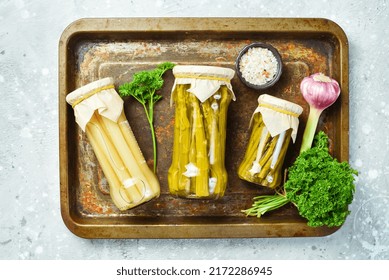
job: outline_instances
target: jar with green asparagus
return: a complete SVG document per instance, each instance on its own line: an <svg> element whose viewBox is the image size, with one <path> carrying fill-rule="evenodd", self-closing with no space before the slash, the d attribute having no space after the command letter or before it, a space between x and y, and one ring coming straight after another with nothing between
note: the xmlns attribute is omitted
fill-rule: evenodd
<svg viewBox="0 0 389 280"><path fill-rule="evenodd" d="M175 120L172 162L168 172L168 179L170 194L177 196L187 198L217 199L223 196L227 185L227 172L224 165L225 151L227 111L230 100L236 100L230 82L235 73L233 69L209 66L183 65L185 66L174 66L173 71L175 81L172 91L172 101L175 105Z"/></svg>
<svg viewBox="0 0 389 280"><path fill-rule="evenodd" d="M252 130L251 134L244 158L238 169L238 176L242 179L253 183L272 188L280 186L282 179L282 168L289 144L291 139L295 143L299 122L298 116L304 111L301 106L285 100L264 94L258 97L258 106L253 115L251 122Z"/></svg>

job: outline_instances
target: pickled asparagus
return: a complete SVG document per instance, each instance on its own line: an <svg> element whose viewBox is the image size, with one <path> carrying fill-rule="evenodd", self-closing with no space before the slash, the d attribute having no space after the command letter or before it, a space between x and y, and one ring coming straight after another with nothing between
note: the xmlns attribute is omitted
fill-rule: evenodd
<svg viewBox="0 0 389 280"><path fill-rule="evenodd" d="M282 178L278 173L281 171L282 166L290 140L292 130L289 129L274 137L271 136L263 122L261 114L255 114L253 120L253 127L252 132L246 152L245 156L238 169L238 176L242 179L267 187L274 188L280 185Z"/></svg>
<svg viewBox="0 0 389 280"><path fill-rule="evenodd" d="M224 181L223 174L223 168L221 162L221 146L218 142L218 139L220 139L219 122L219 112L220 112L218 103L222 96L218 93L213 96L212 100L208 100L203 103L203 108L207 130L208 139L210 139L209 144L209 161L210 167L209 190L210 194L223 195L223 186L226 182Z"/></svg>
<svg viewBox="0 0 389 280"><path fill-rule="evenodd" d="M119 192L119 187L121 184L117 174L114 170L112 161L109 155L104 148L104 141L99 134L97 121L96 121L93 116L90 122L86 128L86 134L92 147L99 162L107 180L110 187L110 194L112 199L114 203L120 210L124 210L128 208L128 200L132 200L132 197L125 199Z"/></svg>
<svg viewBox="0 0 389 280"><path fill-rule="evenodd" d="M158 180L155 174L151 170L148 166L146 161L134 135L132 130L123 112L120 117L118 121L120 129L127 144L129 148L130 148L135 160L138 164L147 182L147 184L158 197L160 193L160 188ZM147 189L146 194L147 196Z"/></svg>
<svg viewBox="0 0 389 280"><path fill-rule="evenodd" d="M112 142L97 113L96 112L88 124L86 130L88 139L91 139L92 146L103 169L104 174L109 182L111 195L114 202L120 210L128 209L132 204L137 203L143 199L143 186L138 184L134 184L131 175L126 168L121 157Z"/></svg>
<svg viewBox="0 0 389 280"><path fill-rule="evenodd" d="M109 193L115 205L121 210L126 210L132 208L153 198L160 194L159 183L156 177L148 167L129 124L123 112L123 101L115 90L113 78L105 78L86 85L68 94L66 100L74 109L75 117L77 122L86 134L109 184L110 189Z"/></svg>
<svg viewBox="0 0 389 280"><path fill-rule="evenodd" d="M188 187L190 187L190 178L184 175L187 168L186 167L189 163L189 154L191 142L191 125L188 116L188 109L186 100L187 98L187 93L188 85L177 85L177 86L173 93L173 101L176 103L175 120L174 136L173 151L179 151L173 154L172 164L168 172L168 180L171 193L179 195L179 194L184 195L188 191Z"/></svg>
<svg viewBox="0 0 389 280"><path fill-rule="evenodd" d="M176 106L173 152L172 164L169 169L168 179L170 193L185 198L200 198L215 199L223 196L227 181L227 174L224 163L226 132L226 123L227 111L230 100L235 99L230 81L236 72L232 69L212 66L192 65L179 65L172 68L175 81L172 92L172 100Z"/></svg>
<svg viewBox="0 0 389 280"><path fill-rule="evenodd" d="M225 191L228 179L228 175L226 171L225 164L225 155L227 124L227 115L228 107L232 99L232 95L231 94L226 86L221 86L218 93L220 95L219 118L218 117L219 125L219 130L220 136L219 140L220 142L219 146L220 156L219 165L221 170L223 170L222 175L222 183L218 186L222 186L218 195L223 196Z"/></svg>
<svg viewBox="0 0 389 280"><path fill-rule="evenodd" d="M136 188L140 194L144 195L145 191L145 185L148 183L144 175L141 171L134 156L126 142L123 136L119 126L114 122L106 118L97 115L101 125L109 136L112 143L117 150L118 154L123 155L121 159L124 165L123 168L127 170L130 174L129 180L124 182L124 186L126 189L130 187L128 184L135 185L138 187Z"/></svg>
<svg viewBox="0 0 389 280"><path fill-rule="evenodd" d="M227 106L231 99L230 92L223 86L214 95L204 102L200 102L192 93L188 92L189 85L177 85L173 95L173 100L176 105L174 139L172 164L169 169L168 176L169 188L171 193L180 196L198 198L207 198L212 197L217 198L223 196L227 179L224 163L225 137L227 109L222 106Z"/></svg>

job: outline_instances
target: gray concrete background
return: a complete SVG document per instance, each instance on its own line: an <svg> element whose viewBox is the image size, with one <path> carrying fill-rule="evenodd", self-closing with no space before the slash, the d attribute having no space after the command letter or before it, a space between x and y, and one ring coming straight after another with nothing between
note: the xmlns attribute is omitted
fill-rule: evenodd
<svg viewBox="0 0 389 280"><path fill-rule="evenodd" d="M0 142L0 259L389 259L389 184L388 180L389 110L388 48L389 44L389 0L353 1L296 1L228 1L185 0L99 1L94 0L46 1L0 0ZM84 17L178 17L323 17L333 20L345 30L350 43L350 163L360 171L355 198L350 208L352 212L343 227L334 234L323 238L179 240L87 240L76 237L63 224L60 213L59 192L58 135L58 41L64 28L74 20Z"/></svg>

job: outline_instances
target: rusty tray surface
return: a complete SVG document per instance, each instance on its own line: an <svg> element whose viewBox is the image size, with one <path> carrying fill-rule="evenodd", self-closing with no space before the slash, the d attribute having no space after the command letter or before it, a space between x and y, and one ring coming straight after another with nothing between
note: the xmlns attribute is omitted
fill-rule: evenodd
<svg viewBox="0 0 389 280"><path fill-rule="evenodd" d="M285 165L289 166L297 156L309 109L299 90L299 84L303 77L316 72L322 72L339 80L342 91L341 96L335 104L324 112L319 123L319 129L323 129L331 139L330 152L341 161L348 161L348 101L348 44L346 35L338 25L327 19L289 18L109 18L105 19L82 19L73 23L65 29L59 43L59 99L60 181L61 213L66 226L76 235L86 238L215 238L325 236L334 232L339 228L309 227L293 206L289 205L265 215L260 219L246 216L239 211L250 207L254 196L273 192L238 179L236 172L244 154L250 134L248 126L252 114L256 107L259 94L266 93L303 105L304 112L300 119L298 138L295 144L290 145ZM107 183L87 138L75 122L73 110L65 101L65 96L76 88L109 75L115 79L115 86L130 80L135 71L154 68L160 62L169 61L179 64L196 64L220 66L234 68L234 62L240 50L246 45L256 41L269 43L277 48L283 59L284 71L278 83L270 89L257 91L244 86L236 75L231 82L238 100L230 104L228 115L226 153L226 167L229 174L229 182L225 197L220 200L192 200L172 197L168 192L167 173L171 161L174 121L174 107L170 107L170 93L174 79L171 70L165 74L165 84L161 92L164 98L155 106L155 122L158 145L158 176L161 186L161 196L134 209L121 212L113 204L108 193ZM126 115L148 163L152 165L152 147L149 128L141 105L128 98L124 105Z"/></svg>

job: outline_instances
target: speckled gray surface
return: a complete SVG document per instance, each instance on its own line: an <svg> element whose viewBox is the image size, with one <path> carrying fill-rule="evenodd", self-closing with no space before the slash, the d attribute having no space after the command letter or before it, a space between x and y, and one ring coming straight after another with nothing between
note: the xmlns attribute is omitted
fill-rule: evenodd
<svg viewBox="0 0 389 280"><path fill-rule="evenodd" d="M389 35L389 0L353 1L314 1L275 1L207 1L203 0L167 1L108 1L82 0L64 1L42 1L2 0L0 4L0 137L1 141L0 158L0 259L235 259L389 259L389 169L388 165L389 127L389 99L388 95L389 81L387 74ZM89 240L77 238L63 224L60 213L59 191L58 134L57 61L58 41L63 29L74 20L84 17L171 17L182 16L215 17L219 16L236 17L324 17L336 22L346 31L350 46L350 163L360 171L354 202L350 205L352 213L342 228L332 235L322 238L179 240Z"/></svg>

